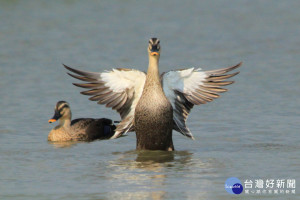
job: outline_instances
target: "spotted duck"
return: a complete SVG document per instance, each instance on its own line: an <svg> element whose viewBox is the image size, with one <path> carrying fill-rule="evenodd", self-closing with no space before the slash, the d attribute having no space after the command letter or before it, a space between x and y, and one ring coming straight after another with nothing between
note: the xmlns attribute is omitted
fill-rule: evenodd
<svg viewBox="0 0 300 200"><path fill-rule="evenodd" d="M56 103L54 116L49 120L49 124L58 120L60 124L51 130L48 136L48 141L62 142L65 141L91 141L97 139L102 139L109 138L114 135L115 126L112 121L112 120L104 118L99 119L87 118L82 118L71 120L72 113L69 104L65 101L60 101Z"/></svg>
<svg viewBox="0 0 300 200"><path fill-rule="evenodd" d="M76 69L64 65L65 68L70 71L69 75L87 83L73 83L76 86L88 89L80 93L92 96L89 99L105 105L117 111L120 115L122 120L117 126L114 134L111 138L117 138L126 133L132 131L136 131L136 146L137 150L162 150L173 151L174 147L172 137L172 130L175 130L192 139L195 139L186 124L187 117L194 105L204 104L210 102L219 97L219 94L228 90L222 87L231 84L235 81L226 80L236 75L240 72L231 73L227 73L241 66L241 63L230 67L207 71L203 71L199 68L192 68L169 71L159 74L159 60L161 52L160 41L156 38L149 39L148 51L149 63L147 73L135 69L119 68L99 73L95 72L89 72Z"/></svg>

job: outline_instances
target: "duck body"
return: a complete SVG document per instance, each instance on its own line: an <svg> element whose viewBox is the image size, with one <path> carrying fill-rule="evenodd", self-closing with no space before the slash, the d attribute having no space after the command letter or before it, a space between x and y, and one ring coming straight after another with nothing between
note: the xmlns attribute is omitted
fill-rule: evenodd
<svg viewBox="0 0 300 200"><path fill-rule="evenodd" d="M73 138L69 129L65 129L64 127L55 127L55 128L51 130L48 136L48 141L58 142L61 141L59 142L68 141L72 141L73 139Z"/></svg>
<svg viewBox="0 0 300 200"><path fill-rule="evenodd" d="M173 120L173 109L171 104L165 95L163 91L159 74L158 62L159 58L159 40L153 38L150 42L150 46L148 50L149 54L149 64L145 83L142 94L137 104L135 109L134 120L134 125L136 134L137 142L137 150L166 150L170 151L174 150L172 138Z"/></svg>
<svg viewBox="0 0 300 200"><path fill-rule="evenodd" d="M55 127L55 128L51 130L48 136L48 141L60 142L69 141L92 141L98 139L107 139L111 137L114 133L115 126L112 124L112 120L104 118L97 119L89 118L83 118L75 119L71 121L71 113L70 108L68 103L64 101L59 101L55 108L55 113L53 117L48 121L51 123L59 119L60 124Z"/></svg>
<svg viewBox="0 0 300 200"><path fill-rule="evenodd" d="M173 121L168 119L172 114L172 109L169 108L169 106L163 105L162 106L157 104L153 105L161 110L147 109L149 103L145 108L143 104L138 104L135 116L135 129L137 142L136 143L136 150L162 150L173 151L174 149L172 138L172 131ZM142 112L139 112L139 109L142 109Z"/></svg>
<svg viewBox="0 0 300 200"><path fill-rule="evenodd" d="M146 82L144 91L135 109L134 124L136 134L137 142L136 144L137 150L166 150L170 151L174 150L172 138L173 120L173 110L171 104L166 97L160 87L155 86L147 88L147 82Z"/></svg>

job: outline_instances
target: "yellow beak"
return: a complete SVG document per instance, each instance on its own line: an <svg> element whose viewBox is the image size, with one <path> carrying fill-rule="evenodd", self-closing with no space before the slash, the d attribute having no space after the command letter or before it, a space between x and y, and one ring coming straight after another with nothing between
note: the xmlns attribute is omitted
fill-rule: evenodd
<svg viewBox="0 0 300 200"><path fill-rule="evenodd" d="M49 119L48 122L51 123L56 121L56 119Z"/></svg>
<svg viewBox="0 0 300 200"><path fill-rule="evenodd" d="M157 52L151 52L151 54L149 55L156 56L160 54Z"/></svg>

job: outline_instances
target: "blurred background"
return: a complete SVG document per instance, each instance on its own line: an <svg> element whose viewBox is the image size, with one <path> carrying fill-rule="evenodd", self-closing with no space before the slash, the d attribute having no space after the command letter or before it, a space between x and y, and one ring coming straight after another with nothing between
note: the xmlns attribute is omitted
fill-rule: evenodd
<svg viewBox="0 0 300 200"><path fill-rule="evenodd" d="M243 182L247 179L296 179L299 183L300 151L299 145L300 67L300 24L299 1L220 0L216 1L134 1L130 0L94 1L36 1L0 0L0 195L1 199L230 199L234 198L224 190L224 183L228 177L237 177ZM135 152L135 133L116 140L107 140L84 143L53 144L47 142L47 135L54 125L47 122L53 114L53 109L57 101L64 100L69 101L73 114L73 118L86 117L120 119L116 112L88 100L88 97L80 94L80 89L71 84L76 81L67 75L62 63L80 69L98 72L118 67L135 68L146 72L148 64L147 50L148 40L152 37L159 37L162 49L160 64L161 72L179 68L200 67L204 70L210 70L231 66L243 61L239 76L232 78L237 82L227 87L229 91L213 102L193 108L187 123L196 139L192 141L174 131L175 152ZM300 194L263 194L259 196L267 199L296 199ZM257 194L243 194L237 197L245 199L258 198Z"/></svg>

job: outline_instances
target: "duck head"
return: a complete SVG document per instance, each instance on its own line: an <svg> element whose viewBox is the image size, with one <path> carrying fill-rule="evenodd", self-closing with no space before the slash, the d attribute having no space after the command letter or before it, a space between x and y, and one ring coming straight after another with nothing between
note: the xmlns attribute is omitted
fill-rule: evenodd
<svg viewBox="0 0 300 200"><path fill-rule="evenodd" d="M160 46L160 42L158 38L151 38L149 41L148 50L149 56L159 57L160 55L160 50L161 50Z"/></svg>
<svg viewBox="0 0 300 200"><path fill-rule="evenodd" d="M71 112L69 104L65 101L58 101L56 105L54 111L54 115L51 119L50 118L48 122L51 123L56 121L60 119L60 120L64 120L63 121L68 119L69 121L71 118Z"/></svg>

